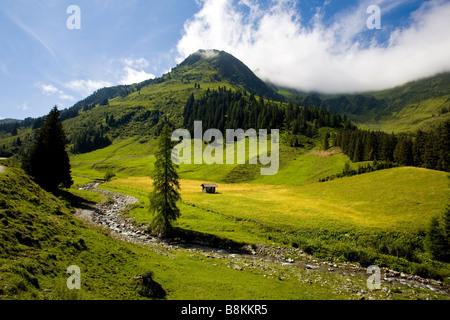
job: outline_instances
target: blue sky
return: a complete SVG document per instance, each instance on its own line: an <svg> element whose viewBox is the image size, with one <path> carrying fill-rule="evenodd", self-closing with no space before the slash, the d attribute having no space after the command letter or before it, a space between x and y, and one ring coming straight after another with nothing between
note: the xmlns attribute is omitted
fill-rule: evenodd
<svg viewBox="0 0 450 320"><path fill-rule="evenodd" d="M19 118L44 116L56 103L61 109L69 107L101 87L138 82L161 75L198 49L215 49L226 50L244 62L263 79L300 90L327 92L354 92L380 89L444 71L450 71L450 41L449 37L450 1L382 0L350 0L305 1L271 0L266 1L246 0L108 0L72 1L44 0L39 1L21 0L2 0L0 4L0 118ZM368 29L366 22L370 15L366 11L370 5L377 5L381 10L381 29ZM66 12L70 4L80 7L80 29L70 30L65 23L71 15Z"/></svg>

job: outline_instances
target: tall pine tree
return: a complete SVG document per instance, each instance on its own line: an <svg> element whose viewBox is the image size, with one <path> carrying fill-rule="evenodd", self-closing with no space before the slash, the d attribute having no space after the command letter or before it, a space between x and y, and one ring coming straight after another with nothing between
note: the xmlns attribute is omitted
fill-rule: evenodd
<svg viewBox="0 0 450 320"><path fill-rule="evenodd" d="M323 144L323 150L325 150L326 151L329 147L329 142L330 134L327 132L324 137Z"/></svg>
<svg viewBox="0 0 450 320"><path fill-rule="evenodd" d="M24 160L24 168L27 173L32 176L37 183L45 189L53 191L62 186L68 188L73 184L71 176L71 169L68 155L66 149L66 138L60 118L60 113L56 105L47 116L37 134L37 138L34 143L29 154Z"/></svg>
<svg viewBox="0 0 450 320"><path fill-rule="evenodd" d="M169 126L165 125L162 130L158 142L158 149L155 155L156 159L153 177L153 181L154 190L149 194L150 206L150 212L155 215L149 230L161 237L169 234L172 228L172 223L181 215L176 203L181 199L179 192L179 178L176 169L178 166L173 163L171 156L174 144L171 140L171 131Z"/></svg>

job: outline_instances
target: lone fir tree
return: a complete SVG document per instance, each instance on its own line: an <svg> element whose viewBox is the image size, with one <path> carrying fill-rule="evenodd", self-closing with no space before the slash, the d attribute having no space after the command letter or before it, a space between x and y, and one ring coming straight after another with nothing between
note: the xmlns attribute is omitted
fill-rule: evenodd
<svg viewBox="0 0 450 320"><path fill-rule="evenodd" d="M32 146L29 154L24 160L24 169L42 188L53 191L61 186L68 188L73 184L69 159L66 149L66 138L60 118L59 110L55 106L46 117L42 125L37 134L37 138Z"/></svg>
<svg viewBox="0 0 450 320"><path fill-rule="evenodd" d="M178 174L176 170L179 167L173 163L171 155L174 144L171 139L171 131L169 126L165 125L162 130L158 142L158 149L155 154L156 160L153 175L153 181L154 190L149 194L150 206L150 210L155 216L150 226L150 231L160 236L164 236L169 234L172 228L172 223L181 215L176 203L180 200Z"/></svg>

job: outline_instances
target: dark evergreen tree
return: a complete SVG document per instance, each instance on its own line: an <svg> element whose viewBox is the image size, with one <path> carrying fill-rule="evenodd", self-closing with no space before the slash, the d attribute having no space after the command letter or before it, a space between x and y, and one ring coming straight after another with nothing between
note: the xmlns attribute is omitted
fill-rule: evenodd
<svg viewBox="0 0 450 320"><path fill-rule="evenodd" d="M17 136L18 134L18 123L15 123L15 124L12 130L11 135L13 136Z"/></svg>
<svg viewBox="0 0 450 320"><path fill-rule="evenodd" d="M105 136L103 132L103 127L101 124L99 128L96 128L91 125L89 128L86 128L76 133L72 139L73 145L70 151L75 154L80 153L86 153L95 150L103 148L109 146L111 142L108 137Z"/></svg>
<svg viewBox="0 0 450 320"><path fill-rule="evenodd" d="M149 194L150 206L150 210L155 216L150 226L150 231L160 236L164 236L169 234L172 228L172 223L180 216L180 212L177 206L177 201L181 200L179 192L179 178L176 169L178 166L172 162L171 154L174 144L171 140L171 128L166 124L161 131L158 141L158 149L155 155L156 159L153 177L153 181L154 190Z"/></svg>
<svg viewBox="0 0 450 320"><path fill-rule="evenodd" d="M403 165L408 166L413 165L413 159L414 159L412 147L412 142L409 137L403 136L401 136L398 140L398 142L395 147L393 157L394 155L394 161L401 165Z"/></svg>
<svg viewBox="0 0 450 320"><path fill-rule="evenodd" d="M439 155L437 167L438 170L442 170L448 172L450 172L450 121L447 121L441 125L438 130L439 134Z"/></svg>
<svg viewBox="0 0 450 320"><path fill-rule="evenodd" d="M443 216L443 227L444 235L446 242L447 250L450 250L450 204L448 204ZM450 254L450 252L447 252L447 254Z"/></svg>
<svg viewBox="0 0 450 320"><path fill-rule="evenodd" d="M55 106L47 116L38 132L36 141L35 140L30 152L23 162L25 171L33 177L35 181L45 189L53 191L62 185L64 187L69 188L73 183L71 176L71 171L69 159L66 149L66 138L60 118L59 110Z"/></svg>
<svg viewBox="0 0 450 320"><path fill-rule="evenodd" d="M329 147L329 138L330 136L328 132L327 132L324 137L323 144L323 150L327 150Z"/></svg>
<svg viewBox="0 0 450 320"><path fill-rule="evenodd" d="M439 142L440 142L436 131L434 131L427 134L427 138L424 145L423 156L422 154L423 162L423 167L430 169L436 169L438 164L439 156Z"/></svg>
<svg viewBox="0 0 450 320"><path fill-rule="evenodd" d="M439 217L433 217L430 224L427 235L427 243L428 249L436 260L438 260L446 262L450 262L450 240L445 230L446 226L442 226ZM447 211L444 217L448 218L449 213L447 208Z"/></svg>
<svg viewBox="0 0 450 320"><path fill-rule="evenodd" d="M423 155L425 147L426 135L423 131L419 130L418 130L415 137L413 144L413 160L415 165L418 166L422 166L424 162L423 161Z"/></svg>

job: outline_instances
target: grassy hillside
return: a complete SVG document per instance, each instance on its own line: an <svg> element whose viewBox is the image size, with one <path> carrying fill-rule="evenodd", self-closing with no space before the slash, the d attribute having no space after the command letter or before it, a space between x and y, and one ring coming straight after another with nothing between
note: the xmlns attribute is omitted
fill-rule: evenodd
<svg viewBox="0 0 450 320"><path fill-rule="evenodd" d="M449 110L450 104L450 73L443 73L435 76L410 82L394 88L367 94L381 100L386 101L386 106L382 109L355 119L366 127L376 130L381 130L391 132L413 132L419 129L426 130L450 118L450 113L439 115L442 108Z"/></svg>
<svg viewBox="0 0 450 320"><path fill-rule="evenodd" d="M230 183L247 182L251 181L256 183L275 184L302 185L317 182L322 178L342 172L346 162L350 162L349 157L341 153L340 148L331 148L326 151L319 150L323 138L310 139L305 137L305 147L297 148L288 146L284 140L283 136L279 146L280 160L280 165L278 173L272 176L260 176L261 165L248 165L249 158L257 155L249 155L249 148L247 143L246 152L246 165L228 164L219 165L193 164L181 164L178 171L181 178L197 180L212 180ZM148 176L152 174L154 161L154 151L156 147L156 137L142 138L138 136L122 139L118 139L109 146L89 153L71 156L72 171L76 178L85 177L96 179L102 179L107 170L112 170L118 178ZM352 168L357 169L359 165L364 165L366 162L350 163ZM267 147L270 152L271 143ZM207 147L203 143L203 148Z"/></svg>
<svg viewBox="0 0 450 320"><path fill-rule="evenodd" d="M0 248L0 299L103 299L140 298L133 288L132 278L145 268L135 249L112 240L105 231L97 228L87 228L84 224L73 217L73 210L67 202L44 191L20 171L9 167L6 174L0 174L0 201L2 205L0 211L1 222L0 235L1 239ZM78 265L82 270L82 291L69 291L66 286L67 275L65 270L72 265Z"/></svg>
<svg viewBox="0 0 450 320"><path fill-rule="evenodd" d="M450 104L450 73L443 73L431 77L414 81L387 90L350 95L311 95L281 88L278 92L290 100L296 101L303 105L316 105L339 114L345 114L362 128L374 130L380 130L390 132L414 132L419 129L427 130L450 118L449 108ZM443 108L446 112L442 113Z"/></svg>
<svg viewBox="0 0 450 320"><path fill-rule="evenodd" d="M365 287L365 279L356 277L346 281L347 276L330 273L312 273L301 268L268 261L256 260L227 255L165 246L147 246L121 242L112 238L107 230L81 221L73 217L73 211L66 201L42 190L20 171L13 168L8 168L0 176L0 224L0 299L49 299L53 300L66 299L124 299L129 300L145 299L136 292L133 277L151 269L155 273L155 278L167 292L167 299L240 299L244 300L283 299L359 299L356 293ZM72 264L81 268L81 290L69 291L66 287L66 268ZM374 298L443 297L416 290L405 294L400 291L390 293L379 291L371 294ZM191 217L202 212L190 207L186 211L191 210Z"/></svg>

